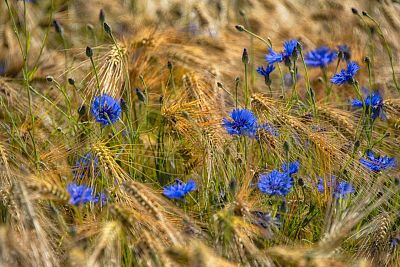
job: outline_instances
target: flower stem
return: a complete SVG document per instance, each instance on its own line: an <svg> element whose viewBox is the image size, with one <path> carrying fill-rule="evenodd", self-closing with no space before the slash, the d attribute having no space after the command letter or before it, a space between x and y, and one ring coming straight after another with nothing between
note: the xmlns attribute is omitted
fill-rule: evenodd
<svg viewBox="0 0 400 267"><path fill-rule="evenodd" d="M266 40L260 36L254 33L242 26L241 26L243 31L256 38L260 40L266 44L270 48L272 47L271 42L269 38Z"/></svg>
<svg viewBox="0 0 400 267"><path fill-rule="evenodd" d="M248 108L249 104L249 94L248 77L248 64L244 63L245 71L245 93L244 91L245 95L245 108Z"/></svg>
<svg viewBox="0 0 400 267"><path fill-rule="evenodd" d="M95 63L94 62L93 57L89 57L91 62L91 64L95 74L97 87L100 93L101 88L100 90L100 84L98 75Z"/></svg>
<svg viewBox="0 0 400 267"><path fill-rule="evenodd" d="M239 108L238 107L238 92L239 82L240 80L238 76L235 80L235 109Z"/></svg>
<svg viewBox="0 0 400 267"><path fill-rule="evenodd" d="M394 67L393 58L392 52L386 39L384 35L381 27L379 23L372 17L369 14L365 13L365 16L369 18L377 27L378 31L377 31L383 42L383 45L388 55L391 67L392 73L392 78L396 88L399 93L400 93L400 87L399 87L395 73Z"/></svg>
<svg viewBox="0 0 400 267"><path fill-rule="evenodd" d="M304 56L302 50L302 45L298 46L298 49L300 56L305 72L306 83L307 91L309 95L313 111L314 115L316 114L315 99L314 95L311 90L311 85L309 76L306 63L305 62Z"/></svg>

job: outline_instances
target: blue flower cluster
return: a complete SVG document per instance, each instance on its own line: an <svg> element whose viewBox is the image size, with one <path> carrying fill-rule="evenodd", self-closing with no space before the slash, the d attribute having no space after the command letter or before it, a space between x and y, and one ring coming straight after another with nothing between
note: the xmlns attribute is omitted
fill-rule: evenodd
<svg viewBox="0 0 400 267"><path fill-rule="evenodd" d="M321 178L320 177L317 185L317 189L320 193L324 193L325 189L324 180ZM327 187L330 188L331 184L331 182L329 181L327 181Z"/></svg>
<svg viewBox="0 0 400 267"><path fill-rule="evenodd" d="M348 195L355 192L355 190L353 186L349 183L345 181L341 181L337 186L335 192L334 191L334 196L337 198L344 198Z"/></svg>
<svg viewBox="0 0 400 267"><path fill-rule="evenodd" d="M300 164L297 160L288 164L284 163L281 168L282 172L276 169L275 169L270 172L266 174L261 174L258 184L258 187L261 192L271 196L286 196L290 191L293 186L293 180L292 175L298 172Z"/></svg>
<svg viewBox="0 0 400 267"><path fill-rule="evenodd" d="M92 105L91 112L97 122L99 122L103 127L107 125L112 124L119 120L121 113L121 107L120 103L110 96L105 94L103 94L103 95L95 97L92 103Z"/></svg>
<svg viewBox="0 0 400 267"><path fill-rule="evenodd" d="M266 60L268 64L266 68L262 66L258 67L256 71L257 71L257 73L264 77L265 81L265 82L268 86L272 84L271 83L270 74L275 70L275 66L273 64L281 62L285 62L286 66L291 64L291 58L293 58L297 56L297 49L298 41L294 39L287 41L283 44L283 51L281 52L276 52L271 48L267 49L269 53L265 56L265 60Z"/></svg>
<svg viewBox="0 0 400 267"><path fill-rule="evenodd" d="M283 46L283 51L279 53L275 52L272 48L269 48L269 54L267 54L265 58L268 63L271 64L282 62L286 63L290 62L290 58L297 53L297 52L296 48L298 44L298 40L293 39L293 40L286 41Z"/></svg>
<svg viewBox="0 0 400 267"><path fill-rule="evenodd" d="M396 166L396 162L395 158L393 158L386 156L379 156L370 150L369 149L366 153L366 158L362 158L359 160L362 165L372 171L377 172L394 168Z"/></svg>
<svg viewBox="0 0 400 267"><path fill-rule="evenodd" d="M70 197L69 204L74 205L78 205L87 203L92 202L92 203L96 203L100 201L103 205L106 201L106 197L104 193L100 193L97 195L94 194L94 190L92 188L85 185L79 185L75 183L71 183L67 186L67 190L70 195Z"/></svg>
<svg viewBox="0 0 400 267"><path fill-rule="evenodd" d="M350 194L355 192L355 190L353 186L349 183L345 181L340 181L337 185L336 182L336 177L332 176L330 182L328 179L327 183L327 187L330 189L331 185L335 185L334 191L333 192L333 196L338 199L341 198L345 198ZM320 193L324 193L325 189L324 180L321 178L319 178L319 181L317 185L317 189Z"/></svg>
<svg viewBox="0 0 400 267"><path fill-rule="evenodd" d="M181 199L187 194L192 191L196 189L196 183L192 180L190 180L186 183L185 183L178 179L176 179L174 184L164 187L163 194L169 198L172 199Z"/></svg>
<svg viewBox="0 0 400 267"><path fill-rule="evenodd" d="M338 45L338 52L325 46L320 47L307 53L306 54L304 59L307 66L314 67L325 68L336 59L339 55L348 62L347 69L343 69L332 77L331 80L332 84L341 85L347 83L354 83L354 77L359 69L359 65L355 61L350 61L351 57L351 53L350 48L346 45ZM285 42L283 46L283 52L276 52L271 48L267 49L269 53L265 56L265 59L269 64L267 68L260 67L256 70L259 74L265 77L266 81L270 82L269 75L274 69L273 64L281 62L285 62L288 66L292 57L297 56L297 49L298 41L294 39Z"/></svg>
<svg viewBox="0 0 400 267"><path fill-rule="evenodd" d="M305 62L307 66L317 68L317 67L322 68L324 68L331 63L337 58L337 52L325 46L323 46L309 52L305 55Z"/></svg>
<svg viewBox="0 0 400 267"><path fill-rule="evenodd" d="M364 103L366 107L366 113L371 115L371 118L374 120L378 117L382 118L380 119L385 119L383 99L379 92L375 91L370 94L365 98ZM353 99L351 104L353 108L362 108L363 106L363 101L359 99Z"/></svg>
<svg viewBox="0 0 400 267"><path fill-rule="evenodd" d="M230 119L226 118L223 119L223 126L226 130L228 134L233 135L242 136L255 137L258 129L262 129L268 131L271 135L275 136L279 136L278 131L271 125L267 123L261 125L257 123L257 119L254 114L254 113L249 110L245 109L234 109L230 114Z"/></svg>
<svg viewBox="0 0 400 267"><path fill-rule="evenodd" d="M257 129L261 129L266 131L273 136L278 137L279 135L279 133L277 129L270 124L269 123L265 123L260 125L259 126L258 124Z"/></svg>

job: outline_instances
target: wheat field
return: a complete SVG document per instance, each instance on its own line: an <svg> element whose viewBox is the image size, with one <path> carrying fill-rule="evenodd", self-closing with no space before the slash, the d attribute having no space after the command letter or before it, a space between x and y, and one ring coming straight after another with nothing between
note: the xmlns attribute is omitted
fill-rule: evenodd
<svg viewBox="0 0 400 267"><path fill-rule="evenodd" d="M29 266L248 266L351 267L400 266L400 62L400 2L393 0L144 0L2 0L0 7L0 267Z"/></svg>

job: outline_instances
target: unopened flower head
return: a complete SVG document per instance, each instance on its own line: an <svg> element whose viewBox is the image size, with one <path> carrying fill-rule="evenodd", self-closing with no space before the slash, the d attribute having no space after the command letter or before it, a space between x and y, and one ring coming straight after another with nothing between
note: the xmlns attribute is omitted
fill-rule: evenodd
<svg viewBox="0 0 400 267"><path fill-rule="evenodd" d="M338 49L340 58L341 58L348 62L349 60L350 62L351 56L351 52L350 47L349 47L346 45L338 45L337 48Z"/></svg>

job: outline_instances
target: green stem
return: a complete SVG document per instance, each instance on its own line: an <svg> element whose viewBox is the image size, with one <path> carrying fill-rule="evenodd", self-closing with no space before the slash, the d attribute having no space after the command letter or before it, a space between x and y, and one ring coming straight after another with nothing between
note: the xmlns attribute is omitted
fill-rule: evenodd
<svg viewBox="0 0 400 267"><path fill-rule="evenodd" d="M239 81L240 81L238 76L235 81L235 109L239 108L238 107L238 95Z"/></svg>
<svg viewBox="0 0 400 267"><path fill-rule="evenodd" d="M370 62L367 62L368 73L369 81L369 85L371 91L373 89L372 76L372 71L371 67Z"/></svg>
<svg viewBox="0 0 400 267"><path fill-rule="evenodd" d="M245 95L245 107L248 108L249 102L249 95L248 97L249 93L248 78L248 64L245 63L244 65L245 69L245 93L244 91Z"/></svg>
<svg viewBox="0 0 400 267"><path fill-rule="evenodd" d="M300 56L305 72L306 83L307 91L309 95L313 111L314 115L316 114L316 110L315 101L314 95L311 90L311 85L309 76L307 68L301 46L300 45L298 50L300 55Z"/></svg>
<svg viewBox="0 0 400 267"><path fill-rule="evenodd" d="M333 84L331 83L329 83L327 90L327 99L328 101L331 93ZM334 73L337 73L340 62L341 62L341 58L338 58L338 59L335 69Z"/></svg>
<svg viewBox="0 0 400 267"><path fill-rule="evenodd" d="M62 86L55 80L52 81L55 83L55 84L57 88L58 89L60 90L64 97L66 101L67 109L68 107L69 116L72 117L72 114L71 101L65 89L66 88Z"/></svg>
<svg viewBox="0 0 400 267"><path fill-rule="evenodd" d="M381 27L379 23L372 17L368 14L365 14L365 16L369 18L377 27L378 29L378 33L380 36L383 42L383 45L388 55L391 67L392 73L392 78L396 88L399 93L400 93L400 88L397 82L397 79L395 73L393 60L393 56L391 50L387 41L384 35Z"/></svg>
<svg viewBox="0 0 400 267"><path fill-rule="evenodd" d="M250 31L242 26L243 31L256 38L267 44L267 45L270 49L272 47L271 42L271 40L270 42L268 37L268 41L256 34Z"/></svg>
<svg viewBox="0 0 400 267"><path fill-rule="evenodd" d="M254 86L255 79L254 70L254 50L254 35L250 34L250 69L251 79L251 83L252 89ZM245 20L246 27L250 28L250 24L248 20L246 15L244 14L243 13L244 22Z"/></svg>
<svg viewBox="0 0 400 267"><path fill-rule="evenodd" d="M139 77L143 85L145 94L145 125L147 126L148 107L148 103L149 99L148 94L148 89L146 84L144 80L144 78L141 74Z"/></svg>
<svg viewBox="0 0 400 267"><path fill-rule="evenodd" d="M298 97L297 86L297 74L296 61L293 62L293 67L292 72L289 67L289 72L290 70L293 85L292 86L292 94L291 98L293 101L293 97L295 97L297 101Z"/></svg>
<svg viewBox="0 0 400 267"><path fill-rule="evenodd" d="M285 97L284 84L284 78L282 70L279 63L278 65L277 63L277 65L281 80L281 89L282 97Z"/></svg>
<svg viewBox="0 0 400 267"><path fill-rule="evenodd" d="M359 87L358 81L355 80L353 83L353 87L357 95L357 97L361 100L363 108L361 120L360 121L362 122L362 126L360 131L358 135L357 133L357 138L360 139L362 133L364 128L366 127L366 119L368 119L364 116L367 114L366 109L366 105L364 99L363 99L361 91Z"/></svg>
<svg viewBox="0 0 400 267"><path fill-rule="evenodd" d="M112 40L114 45L116 46L118 53L121 58L121 59L124 63L125 71L126 78L125 76L126 84L128 94L129 96L131 92L130 87L131 89L129 74L128 62L127 57L125 57L114 36L111 31L109 34ZM136 114L135 106L134 108L133 107L134 111Z"/></svg>
<svg viewBox="0 0 400 267"><path fill-rule="evenodd" d="M94 62L93 57L90 57L91 64L95 74L96 79L97 87L100 93L101 88L100 90L100 84L98 75L95 63Z"/></svg>
<svg viewBox="0 0 400 267"><path fill-rule="evenodd" d="M74 118L72 117L71 116L67 114L54 103L48 98L39 92L34 89L35 88L30 87L30 91L31 90L36 94L42 98L47 102L50 104L57 110L61 113L67 118L69 119L67 120L71 120Z"/></svg>
<svg viewBox="0 0 400 267"><path fill-rule="evenodd" d="M54 9L54 1L52 0L51 1L50 16L48 25L46 28L45 35L41 44L40 51L39 49L39 54L35 62L32 73L36 72L36 71L38 67L39 61L44 50L45 45L47 42L48 37L49 33L51 27L50 26L53 19Z"/></svg>
<svg viewBox="0 0 400 267"><path fill-rule="evenodd" d="M271 85L269 85L271 84L267 85L269 89L270 94L271 98L273 95Z"/></svg>
<svg viewBox="0 0 400 267"><path fill-rule="evenodd" d="M27 92L29 111L29 115L31 119L31 131L29 134L32 140L32 144L34 153L35 161L37 168L39 167L39 159L36 146L34 135L35 120L33 115L32 108L32 99L29 82L30 77L28 69L28 58L29 46L30 38L28 37L27 24L27 14L26 1L23 2L24 8L24 27L25 45L23 48L20 35L19 35L14 16L10 6L7 0L5 0L6 5L13 24L13 29L17 39L23 59L23 70L24 84Z"/></svg>
<svg viewBox="0 0 400 267"><path fill-rule="evenodd" d="M322 71L324 84L325 86L325 91L327 95L329 95L328 80L327 69L324 67L321 68Z"/></svg>
<svg viewBox="0 0 400 267"><path fill-rule="evenodd" d="M170 82L171 82L172 86L173 92L175 92L175 84L174 80L172 66L169 70L169 76L167 84L168 87Z"/></svg>

